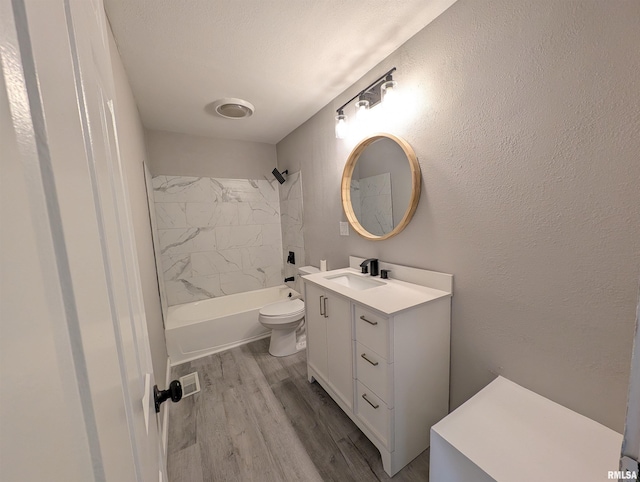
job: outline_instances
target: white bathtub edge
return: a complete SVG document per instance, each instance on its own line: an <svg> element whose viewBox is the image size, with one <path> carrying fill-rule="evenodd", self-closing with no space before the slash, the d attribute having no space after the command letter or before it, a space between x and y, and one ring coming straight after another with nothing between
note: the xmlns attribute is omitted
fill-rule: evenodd
<svg viewBox="0 0 640 482"><path fill-rule="evenodd" d="M207 356L224 351L255 341L262 339L267 338L271 336L271 332L270 330L265 333L223 345L217 346L213 348L204 350L196 355L185 358L175 362L169 359L171 364L169 365L173 367Z"/></svg>
<svg viewBox="0 0 640 482"><path fill-rule="evenodd" d="M293 293L291 297L278 297L264 303L247 307L242 302L240 310L232 310L228 313L215 317L218 319L224 319L226 317L259 310L265 304L288 299L292 300L301 298L301 294L285 285L279 285L271 287L228 295L170 306L168 312L165 328L166 331L176 330L201 323L211 321L210 311L194 318L184 319L176 318L175 312L183 307L191 305L199 305L206 306L211 303L227 303L239 300L245 301L247 295L251 295L275 290Z"/></svg>

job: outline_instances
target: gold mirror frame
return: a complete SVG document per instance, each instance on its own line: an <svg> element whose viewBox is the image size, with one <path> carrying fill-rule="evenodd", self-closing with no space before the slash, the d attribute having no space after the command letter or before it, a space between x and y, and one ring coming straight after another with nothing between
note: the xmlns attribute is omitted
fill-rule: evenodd
<svg viewBox="0 0 640 482"><path fill-rule="evenodd" d="M343 208L349 222L355 231L364 238L377 241L390 238L401 232L409 223L417 207L419 201L421 189L421 170L415 153L410 145L403 139L393 135L385 133L379 133L367 137L357 144L348 157L342 176L341 193ZM354 169L359 158L365 149L374 142L384 138L386 138L394 141L401 147L405 154L410 167L412 182L412 191L409 205L402 219L394 229L385 235L379 236L370 233L361 225L354 212L351 200L350 186Z"/></svg>

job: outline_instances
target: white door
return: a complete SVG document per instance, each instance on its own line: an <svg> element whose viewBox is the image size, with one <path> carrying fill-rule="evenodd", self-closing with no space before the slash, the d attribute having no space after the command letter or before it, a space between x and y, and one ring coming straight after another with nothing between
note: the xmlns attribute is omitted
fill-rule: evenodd
<svg viewBox="0 0 640 482"><path fill-rule="evenodd" d="M126 190L122 177L113 112L113 85L104 12L101 0L0 0L0 57L3 76L0 86L1 173L0 178L1 333L0 338L0 469L2 481L166 481L151 391L154 383Z"/></svg>

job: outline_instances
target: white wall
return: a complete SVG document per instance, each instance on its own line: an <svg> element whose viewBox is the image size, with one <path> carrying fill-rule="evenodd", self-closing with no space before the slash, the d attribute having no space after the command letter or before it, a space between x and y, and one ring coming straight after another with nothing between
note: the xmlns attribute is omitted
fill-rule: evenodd
<svg viewBox="0 0 640 482"><path fill-rule="evenodd" d="M457 407L499 374L621 432L623 427L640 262L640 100L640 28L640 2L627 0L611 3L594 0L460 0L358 82L277 145L279 168L303 172L305 251L308 265L327 258L331 267L346 266L349 253L454 274L452 328L451 405ZM401 115L387 121L387 130L406 139L413 146L422 167L423 193L413 221L399 236L382 242L366 241L355 234L340 238L338 222L346 220L340 204L340 179L349 151L357 139L347 142L333 138L335 109L392 66L398 67L396 78L408 104Z"/></svg>
<svg viewBox="0 0 640 482"><path fill-rule="evenodd" d="M152 130L147 130L145 135L150 162L149 166L153 177L160 175L222 178L235 179L273 179L271 172L276 165L276 150L275 145L255 142L219 139L171 132ZM235 121L231 120L228 122L238 122L240 127L242 121Z"/></svg>
<svg viewBox="0 0 640 482"><path fill-rule="evenodd" d="M123 171L127 182L142 289L154 372L158 386L164 387L166 376L167 354L152 240L147 197L144 175L143 162L147 157L144 141L144 133L135 101L111 31L109 28L111 61L116 92L115 109Z"/></svg>

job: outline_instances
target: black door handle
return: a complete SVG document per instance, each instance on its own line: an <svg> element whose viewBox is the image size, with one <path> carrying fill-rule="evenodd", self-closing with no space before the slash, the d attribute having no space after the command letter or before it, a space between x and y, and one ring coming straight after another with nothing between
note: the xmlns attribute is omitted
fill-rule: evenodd
<svg viewBox="0 0 640 482"><path fill-rule="evenodd" d="M177 380L173 380L170 384L168 390L159 390L156 384L154 387L154 397L155 409L156 413L160 413L160 405L165 401L170 398L174 403L180 401L183 393L181 383Z"/></svg>

